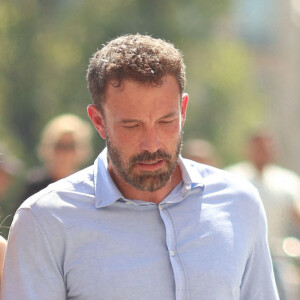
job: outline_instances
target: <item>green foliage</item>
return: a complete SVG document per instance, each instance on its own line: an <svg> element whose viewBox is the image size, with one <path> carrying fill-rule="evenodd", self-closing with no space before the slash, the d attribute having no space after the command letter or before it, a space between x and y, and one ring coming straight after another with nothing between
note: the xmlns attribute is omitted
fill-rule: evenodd
<svg viewBox="0 0 300 300"><path fill-rule="evenodd" d="M197 137L206 139L210 141L215 145L223 159L223 164L227 164L242 158L242 152L245 138L251 130L259 126L263 116L265 97L258 89L254 71L251 66L251 56L243 46L235 41L220 39L212 39L203 44L199 44L188 62L188 68L190 72L191 81L188 83L191 90L191 100L189 109L193 112L189 117L186 127L186 138L191 137ZM199 79L198 85L195 80Z"/></svg>
<svg viewBox="0 0 300 300"><path fill-rule="evenodd" d="M263 94L259 91L255 77L254 71L251 66L251 55L242 45L233 40L213 39L198 45L194 53L200 55L194 55L188 62L189 70L192 77L188 87L191 87L191 96L190 109L193 113L190 116L186 127L186 137L195 137L204 138L212 142L216 147L220 153L223 160L223 164L227 164L242 158L242 146L245 141L245 137L249 132L260 124L263 116L265 99ZM196 82L197 78L200 79L200 84Z"/></svg>
<svg viewBox="0 0 300 300"><path fill-rule="evenodd" d="M89 57L104 43L116 36L127 33L146 33L172 41L184 52L189 81L187 88L191 95L191 101L185 131L186 137L193 136L203 137L213 142L227 163L239 155L240 143L245 132L259 120L262 113L262 102L263 98L255 84L254 74L251 73L251 58L245 49L235 41L216 39L214 33L214 26L218 17L225 15L231 0L216 1L194 0L186 2L175 0L121 0L79 0L49 1L27 0L21 1L3 0L0 5L0 54L3 59L0 62L0 137L11 145L25 161L27 165L37 164L35 149L41 129L48 120L61 113L70 112L86 118L86 106L90 101L85 79L85 75ZM95 135L95 152L99 152L105 143Z"/></svg>

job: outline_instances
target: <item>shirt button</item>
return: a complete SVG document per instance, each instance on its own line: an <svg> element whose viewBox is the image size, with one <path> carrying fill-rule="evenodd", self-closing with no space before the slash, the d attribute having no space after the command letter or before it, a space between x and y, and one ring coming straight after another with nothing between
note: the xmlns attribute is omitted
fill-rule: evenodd
<svg viewBox="0 0 300 300"><path fill-rule="evenodd" d="M159 205L159 210L162 210L163 208L163 207L160 203Z"/></svg>
<svg viewBox="0 0 300 300"><path fill-rule="evenodd" d="M174 256L175 254L175 252L171 250L170 253L171 256Z"/></svg>

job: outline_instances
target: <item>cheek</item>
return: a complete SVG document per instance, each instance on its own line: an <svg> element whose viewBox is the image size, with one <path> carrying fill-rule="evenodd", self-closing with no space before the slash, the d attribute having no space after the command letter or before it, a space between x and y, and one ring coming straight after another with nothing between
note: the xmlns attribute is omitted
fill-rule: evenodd
<svg viewBox="0 0 300 300"><path fill-rule="evenodd" d="M177 124L171 126L169 126L166 129L162 130L160 136L161 148L164 149L168 150L169 152L173 152L175 148L176 149L181 138L181 133L180 126Z"/></svg>
<svg viewBox="0 0 300 300"><path fill-rule="evenodd" d="M111 140L112 140L115 145L122 148L122 149L128 147L133 144L138 140L138 132L136 132L118 128L114 130L113 136L109 135Z"/></svg>
<svg viewBox="0 0 300 300"><path fill-rule="evenodd" d="M138 134L134 134L133 132L129 132L128 130L123 130L118 127L119 128L113 128L112 133L111 135L110 131L107 132L111 145L117 149L122 155L125 160L134 154L137 154L137 151L139 151Z"/></svg>
<svg viewBox="0 0 300 300"><path fill-rule="evenodd" d="M162 140L165 141L178 140L178 138L180 135L181 131L181 127L179 123L176 123L168 125L162 127L160 130L161 135L163 136Z"/></svg>

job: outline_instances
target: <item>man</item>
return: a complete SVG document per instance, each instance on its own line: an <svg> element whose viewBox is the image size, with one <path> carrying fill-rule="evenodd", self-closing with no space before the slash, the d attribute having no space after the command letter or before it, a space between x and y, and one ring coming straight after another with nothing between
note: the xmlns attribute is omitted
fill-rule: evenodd
<svg viewBox="0 0 300 300"><path fill-rule="evenodd" d="M297 174L276 164L276 145L275 140L270 132L261 129L253 132L246 143L246 160L228 167L227 170L247 179L257 188L261 196L265 209L268 222L268 239L273 260L276 271L276 280L281 300L287 299L290 300L299 299L300 285L300 280L299 273L294 264L291 263L291 258L285 255L286 238L297 233L297 226L299 233L300 211L300 179Z"/></svg>
<svg viewBox="0 0 300 300"><path fill-rule="evenodd" d="M96 160L94 165L70 177L53 184L27 200L18 211L11 229L4 273L3 299L157 299L231 299L278 299L272 273L272 269L266 237L266 226L264 212L258 195L250 184L234 179L225 172L182 159L179 155L181 143L181 132L185 119L188 97L184 92L185 70L181 54L171 43L138 34L120 37L110 42L92 57L88 71L88 84L94 104L88 107L89 117L102 138L106 139L107 147Z"/></svg>

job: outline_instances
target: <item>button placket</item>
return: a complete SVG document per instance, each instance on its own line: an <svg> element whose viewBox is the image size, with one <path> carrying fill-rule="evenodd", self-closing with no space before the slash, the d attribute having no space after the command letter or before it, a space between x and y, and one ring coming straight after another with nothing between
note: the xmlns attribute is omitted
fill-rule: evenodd
<svg viewBox="0 0 300 300"><path fill-rule="evenodd" d="M173 220L169 210L171 209L172 205L171 203L170 206L166 203L159 205L159 209L161 217L165 225L166 233L166 242L168 250L170 262L172 267L175 282L176 294L176 300L183 299L188 299L188 295L186 293L187 289L186 288L187 285L184 272L180 258L176 253L177 245L177 238Z"/></svg>

